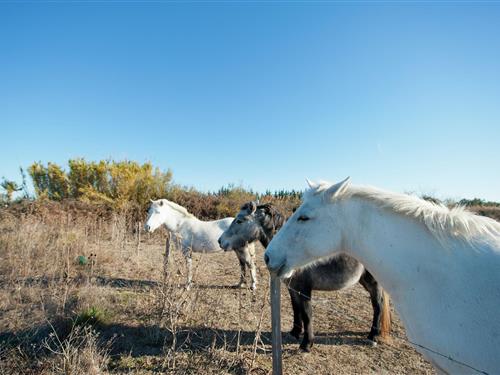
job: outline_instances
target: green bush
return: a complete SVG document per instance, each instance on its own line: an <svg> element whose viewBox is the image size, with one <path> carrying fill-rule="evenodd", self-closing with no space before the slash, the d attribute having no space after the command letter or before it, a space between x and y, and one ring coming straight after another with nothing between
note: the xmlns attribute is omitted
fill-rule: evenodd
<svg viewBox="0 0 500 375"><path fill-rule="evenodd" d="M110 322L110 313L106 310L100 308L98 307L92 306L80 312L76 317L74 323L75 326L84 325L89 325L95 327L102 326Z"/></svg>
<svg viewBox="0 0 500 375"><path fill-rule="evenodd" d="M21 188L15 181L8 180L4 178L3 178L1 184L0 182L0 186L5 192L2 196L2 200L4 200L7 202L11 202L14 193L22 190L22 186Z"/></svg>
<svg viewBox="0 0 500 375"><path fill-rule="evenodd" d="M68 171L53 163L44 164L35 161L28 169L38 198L68 202L72 199L105 208L94 212L109 213L117 211L126 216L126 221L129 229L136 228L136 222L144 220L150 199L166 198L181 205L198 218L204 220L212 220L236 215L241 205L249 200L257 200L261 203L272 203L287 216L301 203L302 192L293 190L266 191L263 195L239 186L229 185L221 187L218 191L209 193L200 192L193 188L172 184L172 173L169 169L165 172L153 167L151 163L140 164L133 161L115 161L111 160L94 162L89 162L82 158L68 160ZM489 202L476 198L471 200L464 199L458 202L475 212L498 219L500 203ZM28 197L24 171L20 170L24 180L21 186L9 180L2 180L3 194L0 193L0 203L7 204L12 198L12 194L20 189L24 192L24 196ZM441 202L435 198L428 196L422 198L437 203ZM457 202L444 202L448 205L453 205Z"/></svg>
<svg viewBox="0 0 500 375"><path fill-rule="evenodd" d="M496 207L500 207L500 203L498 202L485 201L485 200L477 198L473 198L475 199L463 199L458 202L458 204L464 206L468 207L475 206L485 206Z"/></svg>
<svg viewBox="0 0 500 375"><path fill-rule="evenodd" d="M149 163L140 164L132 161L109 161L87 162L83 158L68 160L69 172L65 172L61 167L53 163L48 163L46 166L39 162L34 163L29 167L28 171L32 179L37 197L46 197L53 200L61 200L67 198L73 198L94 203L104 204L119 210L132 208L143 209L147 206L149 199L154 199L166 196L172 176L171 171L163 172Z"/></svg>
<svg viewBox="0 0 500 375"><path fill-rule="evenodd" d="M114 211L118 211L127 215L127 222L133 224L144 219L150 199L166 198L183 206L194 215L203 220L218 219L235 215L243 203L252 200L259 200L263 202L273 202L288 215L300 202L301 193L296 191L287 191L267 192L262 195L239 186L229 185L223 187L216 192L210 193L203 193L191 188L172 184L172 174L170 170L164 172L148 163L141 164L131 161L107 161L89 162L82 158L68 160L68 172L55 163L44 164L40 162L33 163L28 170L33 182L37 198L60 201L68 199L75 199L89 203L101 205Z"/></svg>

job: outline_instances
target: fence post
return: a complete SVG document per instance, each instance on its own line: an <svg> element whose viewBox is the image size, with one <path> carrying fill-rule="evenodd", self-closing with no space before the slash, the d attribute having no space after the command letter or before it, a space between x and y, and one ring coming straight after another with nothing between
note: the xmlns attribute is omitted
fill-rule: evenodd
<svg viewBox="0 0 500 375"><path fill-rule="evenodd" d="M136 230L137 236L137 242L136 253L138 257L140 249L141 235L141 229L142 227L141 222L137 222L137 226Z"/></svg>
<svg viewBox="0 0 500 375"><path fill-rule="evenodd" d="M280 307L280 299L281 295L280 286L280 278L274 275L271 275L271 286L270 290L271 298L271 310L272 332L272 361L273 375L282 375L282 341L281 330Z"/></svg>
<svg viewBox="0 0 500 375"><path fill-rule="evenodd" d="M165 252L163 262L164 271L163 280L165 285L168 280L168 269L170 254L172 243L172 237L170 231L167 231L166 238Z"/></svg>

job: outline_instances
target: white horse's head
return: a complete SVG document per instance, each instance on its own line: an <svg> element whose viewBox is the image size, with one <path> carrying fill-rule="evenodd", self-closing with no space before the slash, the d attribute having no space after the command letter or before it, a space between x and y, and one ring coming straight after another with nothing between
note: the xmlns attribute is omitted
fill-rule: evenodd
<svg viewBox="0 0 500 375"><path fill-rule="evenodd" d="M175 221L174 217L170 213L171 209L169 207L167 199L160 199L155 201L151 200L151 204L148 211L148 217L144 226L145 231L151 233L153 232L163 224L165 224L169 229L175 225Z"/></svg>
<svg viewBox="0 0 500 375"><path fill-rule="evenodd" d="M301 267L316 260L340 251L342 247L343 236L342 209L335 198L341 195L349 187L349 178L337 184L322 183L318 184L307 181L311 189L304 194L303 203L288 220L267 247L264 258L269 270L281 277L288 277L294 269Z"/></svg>

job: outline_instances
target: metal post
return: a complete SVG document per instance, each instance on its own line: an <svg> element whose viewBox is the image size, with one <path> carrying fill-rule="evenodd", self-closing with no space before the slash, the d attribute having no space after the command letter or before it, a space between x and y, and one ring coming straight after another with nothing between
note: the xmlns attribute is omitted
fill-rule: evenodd
<svg viewBox="0 0 500 375"><path fill-rule="evenodd" d="M271 286L270 290L271 296L271 309L272 331L272 361L273 375L282 375L282 341L281 330L280 307L280 279L272 274L271 276Z"/></svg>

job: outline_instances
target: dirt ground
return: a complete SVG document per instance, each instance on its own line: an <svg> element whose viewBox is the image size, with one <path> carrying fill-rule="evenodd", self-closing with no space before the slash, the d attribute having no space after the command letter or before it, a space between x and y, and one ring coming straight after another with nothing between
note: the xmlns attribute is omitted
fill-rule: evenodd
<svg viewBox="0 0 500 375"><path fill-rule="evenodd" d="M258 288L256 292L235 287L239 278L239 267L235 253L193 254L194 286L188 291L184 288L186 270L183 256L178 252L173 253L164 273L164 232L153 236L120 237L112 230L103 234L96 229L76 229L70 225L62 227L52 223L24 219L20 222L4 220L0 226L0 258L2 265L0 279L0 372L4 374L28 373L33 374L73 373L150 374L168 373L177 374L270 374L271 370L269 275L263 263L263 248L257 250ZM392 345L370 346L366 339L373 315L368 293L359 285L352 289L338 292L315 292L313 298L314 326L316 340L311 353L301 352L295 339L287 333L292 327L292 312L287 290L282 286L283 369L285 374L433 374L434 370L420 355L402 340L394 337ZM71 339L76 327L88 315L95 331L84 339ZM75 261L78 254L97 254L96 258L83 265ZM404 331L395 313L392 331L398 336L404 336ZM82 359L83 347L88 356Z"/></svg>
<svg viewBox="0 0 500 375"><path fill-rule="evenodd" d="M286 286L282 285L281 292L281 314L283 338L283 373L290 374L434 374L432 367L412 348L402 340L394 337L391 345L384 344L372 347L366 339L371 325L372 309L368 294L359 284L352 289L334 292L314 292L313 299L314 329L316 338L311 354L300 351L296 339L287 333L292 328L292 310ZM195 254L195 265L199 265L195 276L196 285L194 290L207 290L209 295L205 307L208 311L211 301L216 301L213 312L217 317L212 327L219 336L226 336L230 342L240 329L242 336L241 350L251 352L260 315L262 314L262 333L264 346L258 348L256 359L257 366L264 374L271 371L270 341L271 337L270 311L268 294L269 290L269 275L263 262L263 249L259 248L257 258L259 281L258 289L255 294L248 290L240 290L232 287L238 282L238 267L234 253L221 253L206 255ZM397 337L405 337L404 330L393 308L393 331ZM176 261L182 263L182 258L177 253ZM239 305L243 305L240 312Z"/></svg>

